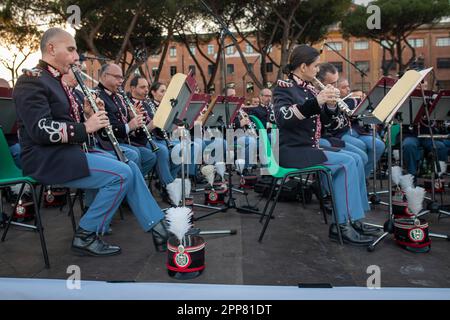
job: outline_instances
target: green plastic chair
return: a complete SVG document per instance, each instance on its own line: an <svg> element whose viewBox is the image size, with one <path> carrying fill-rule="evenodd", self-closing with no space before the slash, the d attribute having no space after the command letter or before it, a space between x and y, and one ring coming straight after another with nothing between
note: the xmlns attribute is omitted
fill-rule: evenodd
<svg viewBox="0 0 450 320"><path fill-rule="evenodd" d="M258 118L251 115L250 118L255 124L259 134L259 139L262 139L267 165L267 173L272 176L273 180L270 192L261 217L260 222L266 216L266 219L258 241L261 242L271 219L282 189L288 178L296 176L301 176L307 174L318 174L323 173L326 179L329 190L333 190L331 171L328 167L322 165L303 168L302 169L290 168L285 168L280 166L273 155L267 132L264 126ZM273 203L269 211L268 215L266 215L269 205L275 191L277 183L281 178L281 183L278 187ZM331 198L333 206L332 217L337 226L337 218L335 214L336 210L332 193L331 191ZM338 236L340 244L343 244L341 233L339 228L337 228L338 232ZM327 223L326 213L323 209L325 223ZM322 198L320 196L321 207L323 208ZM319 191L320 189L320 179L318 179L319 185Z"/></svg>
<svg viewBox="0 0 450 320"><path fill-rule="evenodd" d="M29 186L32 192L35 214L36 223L34 225L12 222L13 213L9 218L1 239L2 242L4 242L8 231L11 224L17 225L22 227L29 228L38 231L39 235L46 268L50 268L49 260L43 230L41 217L39 208L38 199L41 199L37 195L35 186L39 183L29 176L24 176L22 172L15 164L5 137L3 131L0 126L0 188L2 188L14 185L21 184L20 192L13 209L14 213L26 185Z"/></svg>

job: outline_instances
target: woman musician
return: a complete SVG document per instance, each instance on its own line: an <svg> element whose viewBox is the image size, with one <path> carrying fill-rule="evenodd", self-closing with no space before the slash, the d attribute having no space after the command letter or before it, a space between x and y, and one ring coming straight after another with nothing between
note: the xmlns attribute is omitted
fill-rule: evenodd
<svg viewBox="0 0 450 320"><path fill-rule="evenodd" d="M307 45L299 45L292 52L289 63L283 70L289 76L287 81L279 80L274 91L274 108L276 120L279 127L279 162L282 167L293 168L303 168L318 165L323 165L331 168L333 181L333 195L337 211L336 214L339 226L331 224L329 235L332 240L337 240L337 227L340 228L344 242L355 245L368 245L374 240L369 234L374 232L361 222L369 208L364 175L359 179L355 179L359 174L355 160L350 156L336 149L325 150L319 148L319 142L321 135L321 127L331 121L332 115L337 112L336 101L339 97L334 87L330 85L318 93L311 82L317 74L320 54L317 50Z"/></svg>

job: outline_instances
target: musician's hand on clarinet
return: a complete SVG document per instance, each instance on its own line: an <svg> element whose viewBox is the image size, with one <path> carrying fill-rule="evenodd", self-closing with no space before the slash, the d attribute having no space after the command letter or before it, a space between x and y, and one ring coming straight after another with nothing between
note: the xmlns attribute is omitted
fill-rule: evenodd
<svg viewBox="0 0 450 320"><path fill-rule="evenodd" d="M93 133L99 130L108 126L110 125L109 120L106 114L106 111L103 110L96 113L94 113L84 122L85 128L86 126L86 131L88 134Z"/></svg>
<svg viewBox="0 0 450 320"><path fill-rule="evenodd" d="M143 115L139 114L136 114L138 115L133 118L132 118L128 124L131 131L135 130L138 128L143 126L144 124L144 119Z"/></svg>
<svg viewBox="0 0 450 320"><path fill-rule="evenodd" d="M85 96L84 100L83 111L86 117L86 118L90 118L94 113L94 111L92 107L89 102L89 101ZM99 98L94 96L95 101L99 110L104 111L105 109L105 105L103 101Z"/></svg>

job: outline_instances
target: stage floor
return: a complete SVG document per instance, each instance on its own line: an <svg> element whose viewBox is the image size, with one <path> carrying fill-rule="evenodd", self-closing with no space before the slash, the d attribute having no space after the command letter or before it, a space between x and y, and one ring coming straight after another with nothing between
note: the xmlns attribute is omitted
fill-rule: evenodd
<svg viewBox="0 0 450 320"><path fill-rule="evenodd" d="M113 221L113 234L105 237L105 241L122 246L122 253L117 256L101 258L75 256L71 251L72 230L66 207L61 211L57 208L43 210L43 218L51 268L45 270L38 234L15 226L11 229L5 242L0 244L0 277L23 278L68 279L67 266L80 266L82 280L211 284L296 286L300 284L329 284L333 286L365 287L370 274L366 271L369 266L376 265L381 269L381 287L450 288L450 242L439 239L432 239L432 250L426 254L415 254L398 247L390 235L371 253L364 247L357 247L331 242L328 237L328 227L324 224L317 199L313 199L304 209L301 203L291 202L280 202L276 209L275 218L270 224L262 243L257 241L262 226L257 215L239 214L233 209L213 215L197 222L196 226L204 230L236 229L237 235L205 235L206 245L206 268L202 275L195 279L187 281L179 281L169 277L165 265L168 254L155 252L151 235L142 231L132 213L124 209L124 221L117 214ZM435 233L450 233L450 219L445 218L438 221L436 214L430 214L426 216L430 226L430 230ZM366 221L382 224L387 217L385 206L372 207ZM255 204L259 198L252 190L249 197L250 204ZM237 204L246 204L245 197L236 194ZM197 216L208 211L195 208ZM80 208L76 204L76 218L80 217ZM203 196L200 192L195 199L202 200ZM450 201L450 197L445 196L444 200ZM258 207L264 206L262 200Z"/></svg>

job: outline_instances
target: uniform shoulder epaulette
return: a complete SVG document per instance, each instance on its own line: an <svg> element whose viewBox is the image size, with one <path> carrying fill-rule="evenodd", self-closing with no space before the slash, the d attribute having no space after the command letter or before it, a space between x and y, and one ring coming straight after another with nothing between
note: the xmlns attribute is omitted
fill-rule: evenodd
<svg viewBox="0 0 450 320"><path fill-rule="evenodd" d="M23 68L22 71L23 74L29 77L40 77L42 70L38 68L26 69L28 68Z"/></svg>
<svg viewBox="0 0 450 320"><path fill-rule="evenodd" d="M293 81L287 80L278 80L277 83L278 86L284 88L289 88L294 86L295 85L291 82Z"/></svg>

